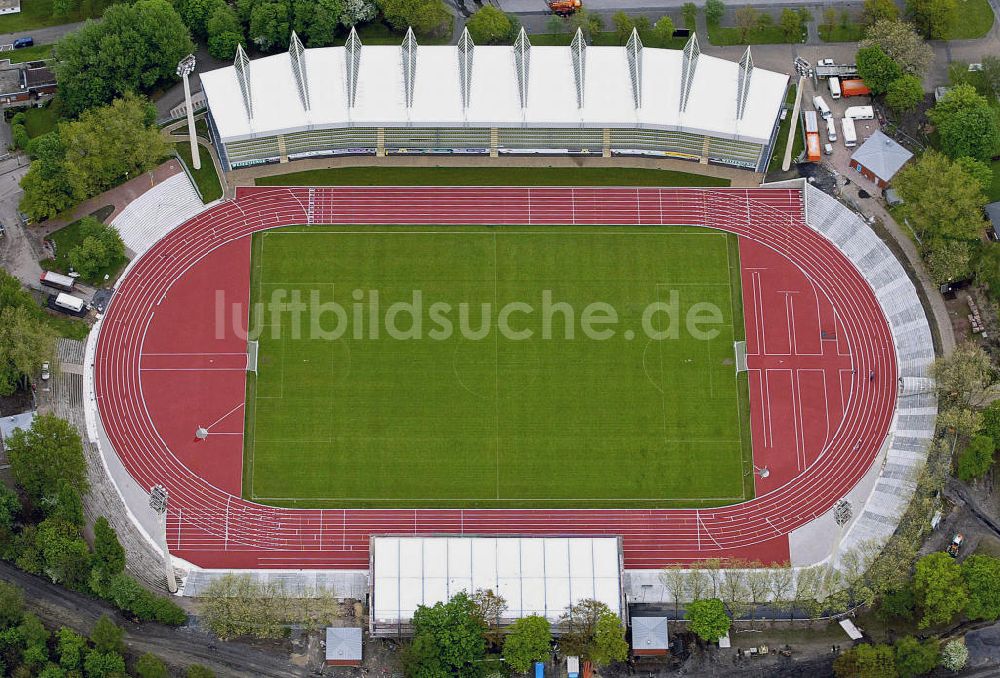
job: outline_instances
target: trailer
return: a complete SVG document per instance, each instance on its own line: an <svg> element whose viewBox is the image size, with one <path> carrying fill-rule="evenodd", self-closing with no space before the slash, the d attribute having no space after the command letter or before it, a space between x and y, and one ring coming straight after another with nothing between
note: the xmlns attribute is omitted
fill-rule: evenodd
<svg viewBox="0 0 1000 678"><path fill-rule="evenodd" d="M58 312L78 317L83 317L87 315L88 310L86 302L82 299L65 293L59 293L58 295L49 295L47 304L49 308Z"/></svg>
<svg viewBox="0 0 1000 678"><path fill-rule="evenodd" d="M818 133L806 133L806 140L807 158L809 162L818 162L821 158L821 153L820 138Z"/></svg>
<svg viewBox="0 0 1000 678"><path fill-rule="evenodd" d="M874 119L874 110L872 106L853 106L847 108L845 111L845 118L850 118L856 120L870 120Z"/></svg>
<svg viewBox="0 0 1000 678"><path fill-rule="evenodd" d="M828 84L832 99L836 100L841 98L841 87L840 80L837 76L829 77Z"/></svg>
<svg viewBox="0 0 1000 678"><path fill-rule="evenodd" d="M849 148L857 146L857 140L856 129L854 123L854 119L846 116L842 121L842 128L845 146Z"/></svg>
<svg viewBox="0 0 1000 678"><path fill-rule="evenodd" d="M820 79L832 77L837 77L841 79L848 78L858 78L858 73L857 66L853 64L848 65L846 64L818 64L815 68L815 76Z"/></svg>
<svg viewBox="0 0 1000 678"><path fill-rule="evenodd" d="M841 91L844 97L870 95L871 91L865 84L863 80L859 79L845 79L840 82Z"/></svg>
<svg viewBox="0 0 1000 678"><path fill-rule="evenodd" d="M803 111L804 125L805 133L819 133L818 122L818 117L816 111Z"/></svg>
<svg viewBox="0 0 1000 678"><path fill-rule="evenodd" d="M41 275L39 280L41 285L65 292L72 292L75 287L75 278L50 271L44 271Z"/></svg>

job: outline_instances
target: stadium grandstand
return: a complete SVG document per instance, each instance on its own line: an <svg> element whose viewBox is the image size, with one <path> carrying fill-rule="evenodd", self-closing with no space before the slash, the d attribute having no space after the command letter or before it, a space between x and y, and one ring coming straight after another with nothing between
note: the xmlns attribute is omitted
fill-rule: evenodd
<svg viewBox="0 0 1000 678"><path fill-rule="evenodd" d="M677 158L762 171L769 160L789 77L754 67L749 47L739 63L701 54L696 34L691 36L683 50L644 48L636 31L624 47L590 47L579 30L569 46L533 46L523 28L513 46L476 46L466 30L453 46L419 46L411 29L399 46L364 46L353 29L344 47L305 48L293 32L289 51L251 61L240 46L233 66L202 73L201 82L208 101L210 129L226 169L319 156L343 155L452 154L510 155L514 154L639 155Z"/></svg>

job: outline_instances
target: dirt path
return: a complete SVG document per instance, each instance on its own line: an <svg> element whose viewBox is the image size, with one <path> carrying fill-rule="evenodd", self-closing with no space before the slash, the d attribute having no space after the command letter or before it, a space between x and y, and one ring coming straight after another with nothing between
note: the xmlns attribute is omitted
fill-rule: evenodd
<svg viewBox="0 0 1000 678"><path fill-rule="evenodd" d="M156 624L139 625L128 622L103 602L46 582L39 578L23 572L4 562L0 562L0 579L16 584L24 590L27 607L50 626L66 626L88 636L97 619L105 613L126 629L125 642L130 652L139 655L149 652L157 655L172 667L182 669L197 663L211 668L217 676L285 678L295 678L309 674L306 668L293 666L287 657L270 654L237 642L221 642L202 632L187 628L175 629Z"/></svg>

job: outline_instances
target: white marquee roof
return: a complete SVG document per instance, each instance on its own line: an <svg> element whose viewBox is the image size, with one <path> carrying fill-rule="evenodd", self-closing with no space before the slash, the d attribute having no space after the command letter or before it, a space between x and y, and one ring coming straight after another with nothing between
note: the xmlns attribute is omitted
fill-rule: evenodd
<svg viewBox="0 0 1000 678"><path fill-rule="evenodd" d="M456 46L419 46L409 33L403 46L362 46L353 34L348 47L300 49L296 38L291 51L247 62L241 50L234 66L203 73L200 78L221 138L226 142L305 130L347 126L592 127L641 127L683 131L767 143L783 99L788 76L754 67L748 52L740 64L700 54L695 36L684 51L646 48L631 41L629 47L585 47L574 55L572 47L526 46L529 59L516 59L514 46L475 46L463 35L465 51ZM410 55L414 75L412 105L408 106L404 88L404 55ZM460 54L471 71L468 106L463 106ZM517 62L526 62L526 105L522 107ZM357 63L355 105L349 106L350 63ZM682 112L682 72L686 69L693 73ZM632 87L633 76L640 82L639 108ZM583 80L583 106L577 98L577 79ZM246 99L241 91L240 74L248 85ZM299 77L308 96L299 95ZM744 107L737 106L741 94L745 96ZM300 57L306 68L296 67Z"/></svg>
<svg viewBox="0 0 1000 678"><path fill-rule="evenodd" d="M490 589L507 600L506 619L540 614L555 623L570 604L585 599L595 599L605 603L616 614L621 614L621 566L620 543L617 537L585 538L454 537L372 537L373 620L377 624L406 623L419 605L431 606L438 602L445 602L460 591L471 593L478 589Z"/></svg>

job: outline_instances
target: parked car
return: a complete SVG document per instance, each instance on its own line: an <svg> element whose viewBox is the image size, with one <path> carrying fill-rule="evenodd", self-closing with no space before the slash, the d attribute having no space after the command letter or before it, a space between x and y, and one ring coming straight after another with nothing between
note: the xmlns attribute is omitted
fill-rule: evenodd
<svg viewBox="0 0 1000 678"><path fill-rule="evenodd" d="M48 381L50 378L50 362L43 362L41 368L41 377L42 381Z"/></svg>
<svg viewBox="0 0 1000 678"><path fill-rule="evenodd" d="M946 550L949 555L954 558L957 558L962 544L964 540L964 535L960 533L956 533L953 537L951 542L948 546Z"/></svg>
<svg viewBox="0 0 1000 678"><path fill-rule="evenodd" d="M14 40L13 45L13 49L18 49L30 47L34 45L33 37L28 36Z"/></svg>

